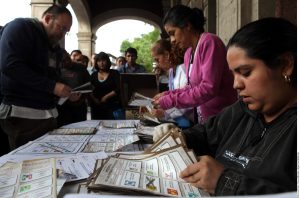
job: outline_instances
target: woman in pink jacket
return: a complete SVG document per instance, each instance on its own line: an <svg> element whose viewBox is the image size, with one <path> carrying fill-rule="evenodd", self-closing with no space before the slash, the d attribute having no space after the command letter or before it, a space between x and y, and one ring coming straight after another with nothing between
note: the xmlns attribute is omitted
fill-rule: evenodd
<svg viewBox="0 0 300 198"><path fill-rule="evenodd" d="M210 116L217 114L225 107L231 104L237 100L237 94L233 87L233 77L228 67L226 59L226 49L220 38L212 34L204 32L204 27L205 19L202 10L195 8L192 9L183 5L176 5L169 10L163 21L166 32L169 34L171 41L181 48L186 49L184 60L188 80L188 84L185 88L164 92L159 94L154 97L154 105L160 106L163 109L169 109L173 107L182 108L194 107L195 123L202 123Z"/></svg>

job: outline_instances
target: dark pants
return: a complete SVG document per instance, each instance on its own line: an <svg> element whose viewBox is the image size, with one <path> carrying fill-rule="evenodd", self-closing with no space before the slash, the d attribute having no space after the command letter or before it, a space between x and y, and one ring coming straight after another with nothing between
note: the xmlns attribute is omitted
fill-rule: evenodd
<svg viewBox="0 0 300 198"><path fill-rule="evenodd" d="M87 120L87 105L84 103L78 105L74 105L66 103L61 106L58 105L57 107L58 113L59 114L57 120L58 127L72 123L83 121Z"/></svg>
<svg viewBox="0 0 300 198"><path fill-rule="evenodd" d="M1 156L10 152L9 142L7 134L3 131L1 127L0 128L0 146L1 144L0 149L0 156Z"/></svg>
<svg viewBox="0 0 300 198"><path fill-rule="evenodd" d="M52 130L56 128L56 120L55 118L43 119L28 119L22 118L10 117L0 121L1 126L3 130L7 135L9 140L10 149L12 150L17 148L22 145L28 143L26 142L32 141Z"/></svg>

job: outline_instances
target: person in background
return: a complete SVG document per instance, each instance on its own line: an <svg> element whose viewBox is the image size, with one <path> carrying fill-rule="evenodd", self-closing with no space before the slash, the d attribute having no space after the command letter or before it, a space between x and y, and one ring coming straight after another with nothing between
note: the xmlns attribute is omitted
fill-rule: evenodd
<svg viewBox="0 0 300 198"><path fill-rule="evenodd" d="M91 83L95 88L90 96L91 118L94 119L105 119L103 120L112 119L125 119L125 112L122 107L120 95L120 75L118 71L111 69L111 62L109 56L105 52L101 52L95 56L95 69L98 71L91 74Z"/></svg>
<svg viewBox="0 0 300 198"><path fill-rule="evenodd" d="M81 58L80 63L85 66L86 70L87 69L89 64L89 60L88 56L84 55L82 55Z"/></svg>
<svg viewBox="0 0 300 198"><path fill-rule="evenodd" d="M184 52L176 47L171 45L170 41L166 39L163 39L156 41L151 50L152 56L156 62L159 69L168 73L168 81L169 89L172 90L182 88L187 85L187 80L185 72L185 68L183 62ZM194 118L193 117L193 108L182 109L172 108L167 110L159 109L152 109L151 113L158 118L169 121L175 121L180 128L187 128L191 126L190 119Z"/></svg>
<svg viewBox="0 0 300 198"><path fill-rule="evenodd" d="M81 50L77 49L75 50L74 50L70 53L70 57L73 62L81 62L82 57L82 53Z"/></svg>
<svg viewBox="0 0 300 198"><path fill-rule="evenodd" d="M114 69L120 71L122 67L124 67L126 63L126 60L124 56L121 56L117 57L116 61L116 65L115 66L111 66L111 69Z"/></svg>
<svg viewBox="0 0 300 198"><path fill-rule="evenodd" d="M225 107L233 103L237 100L237 93L232 87L233 77L228 67L226 60L226 49L221 39L215 35L205 32L204 29L205 19L202 10L196 8L192 8L182 5L176 5L169 10L165 16L163 22L166 31L169 35L172 43L176 45L183 50L187 49L185 53L184 62L186 68L187 80L187 84L184 88L172 90L158 94L154 98L154 105L158 106L163 109L169 109L173 107L180 108L194 108L194 123L203 123L208 117L216 114L222 110Z"/></svg>
<svg viewBox="0 0 300 198"><path fill-rule="evenodd" d="M72 89L68 86L59 82L60 63L57 59L58 55L61 51L58 43L65 35L69 31L72 24L72 16L69 10L64 7L53 5L46 10L43 14L41 20L33 18L17 18L7 24L1 31L0 49L1 91L3 98L0 108L0 123L2 128L9 138L10 149L14 149L30 141L35 139L56 128L56 116L57 118L56 102L58 97L69 97Z"/></svg>
<svg viewBox="0 0 300 198"><path fill-rule="evenodd" d="M58 111L58 115L57 119L58 127L72 123L83 121L87 120L87 107L86 94L78 93L74 93L62 104L57 106ZM90 76L86 68L82 64L71 61L69 54L64 49L63 56L63 68L61 69L60 80L63 83L69 85L72 89L80 86L87 83L90 83Z"/></svg>
<svg viewBox="0 0 300 198"><path fill-rule="evenodd" d="M116 60L116 65L120 67L126 64L126 60L124 56L119 56Z"/></svg>
<svg viewBox="0 0 300 198"><path fill-rule="evenodd" d="M90 75L94 72L96 72L95 65L95 59L96 53L93 53L91 57L91 61L89 62L92 64L88 65L87 69Z"/></svg>
<svg viewBox="0 0 300 198"><path fill-rule="evenodd" d="M121 68L119 69L120 73L146 73L146 70L144 66L136 63L136 61L138 57L137 50L135 48L129 47L125 52L126 64Z"/></svg>
<svg viewBox="0 0 300 198"><path fill-rule="evenodd" d="M168 71L163 70L159 67L158 67L156 62L153 62L153 71L152 71L156 76L157 80L158 88L159 93L169 90L168 83L169 82Z"/></svg>
<svg viewBox="0 0 300 198"><path fill-rule="evenodd" d="M194 150L196 154L200 156L198 162L189 166L179 174L181 178L197 187L217 196L238 195L252 195L278 193L297 190L297 70L297 27L287 20L280 18L265 18L250 23L238 30L229 41L227 57L229 67L234 76L233 86L239 93L239 101L228 107L220 114L211 118L204 124L182 131L188 147ZM168 127L159 125L154 134L156 140L167 131Z"/></svg>

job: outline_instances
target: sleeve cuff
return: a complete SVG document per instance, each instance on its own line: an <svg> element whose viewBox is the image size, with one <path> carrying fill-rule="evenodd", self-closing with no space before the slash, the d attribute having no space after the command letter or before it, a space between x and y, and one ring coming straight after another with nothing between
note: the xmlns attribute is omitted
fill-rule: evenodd
<svg viewBox="0 0 300 198"><path fill-rule="evenodd" d="M240 182L240 174L239 174L234 171L229 169L225 169L218 181L217 186L215 190L215 195L235 195L239 186Z"/></svg>

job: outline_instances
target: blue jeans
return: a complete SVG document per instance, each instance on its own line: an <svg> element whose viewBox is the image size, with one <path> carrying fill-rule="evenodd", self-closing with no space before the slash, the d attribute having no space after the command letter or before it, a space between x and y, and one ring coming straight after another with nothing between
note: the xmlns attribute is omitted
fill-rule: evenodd
<svg viewBox="0 0 300 198"><path fill-rule="evenodd" d="M121 108L119 109L118 109L114 111L113 112L113 116L115 120L124 120L125 118L125 110Z"/></svg>
<svg viewBox="0 0 300 198"><path fill-rule="evenodd" d="M183 116L179 116L181 117L174 118L174 119L176 122L178 126L179 127L183 129L189 128L191 125L190 121L186 118Z"/></svg>

